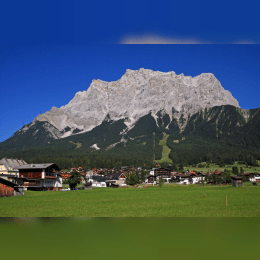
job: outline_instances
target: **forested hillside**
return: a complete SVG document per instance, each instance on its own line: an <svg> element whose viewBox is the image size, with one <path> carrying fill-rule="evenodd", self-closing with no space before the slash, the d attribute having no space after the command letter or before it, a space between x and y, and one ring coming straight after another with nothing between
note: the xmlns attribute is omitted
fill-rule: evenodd
<svg viewBox="0 0 260 260"><path fill-rule="evenodd" d="M74 166L81 166L86 168L103 167L107 168L124 165L144 165L148 168L152 167L155 160L161 159L162 155L162 146L159 144L163 137L163 133L169 135L166 142L171 151L169 157L175 164L190 165L205 161L209 162L211 161L220 164L230 164L236 161L243 161L250 165L256 165L256 160L260 160L260 136L259 132L260 126L260 109L256 109L248 111L242 109L227 105L202 110L188 118L186 126L181 133L179 127L181 119L171 118L162 112L157 112L157 123L151 114L146 115L138 120L134 127L127 132L123 133L123 131L126 127L124 120L112 121L108 115L105 121L100 125L88 132L71 136L66 138L55 140L47 135L42 127L33 129L35 135L29 134L20 138L17 133L11 138L0 144L0 157L22 158L27 162L32 162L36 163L45 162L53 162L58 164L62 168L68 168ZM97 148L91 148L95 143ZM37 138L33 138L38 134Z"/></svg>

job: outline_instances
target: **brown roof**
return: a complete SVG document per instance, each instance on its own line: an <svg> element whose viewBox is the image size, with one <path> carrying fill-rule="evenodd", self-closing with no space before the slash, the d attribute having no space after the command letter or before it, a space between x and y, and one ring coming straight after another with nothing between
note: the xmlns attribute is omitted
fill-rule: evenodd
<svg viewBox="0 0 260 260"><path fill-rule="evenodd" d="M231 176L232 179L238 180L242 180L244 178L241 176Z"/></svg>

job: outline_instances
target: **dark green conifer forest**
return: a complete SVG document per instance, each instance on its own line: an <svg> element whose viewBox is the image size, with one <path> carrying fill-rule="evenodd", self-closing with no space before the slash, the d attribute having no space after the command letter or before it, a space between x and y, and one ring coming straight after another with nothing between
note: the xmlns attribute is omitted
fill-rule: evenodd
<svg viewBox="0 0 260 260"><path fill-rule="evenodd" d="M39 126L39 130L36 135L32 135L32 131L26 134L16 133L10 138L0 144L0 157L15 158L22 158L28 163L32 163L52 162L57 164L60 168L65 169L72 167L81 166L85 169L90 168L109 168L122 165L145 166L147 169L155 166L155 160L161 159L163 147L159 144L165 134L169 135L166 144L171 150L169 156L174 167L179 166L193 165L203 162L213 162L220 165L231 164L236 161L244 162L245 164L254 166L258 165L256 160L260 160L260 109L253 109L246 112L242 109L227 105L203 110L191 116L188 120L186 127L181 132L176 119L162 113L157 113L158 118L156 123L155 119L150 114L140 118L133 128L124 135L120 134L126 127L123 120L113 122L109 118L100 125L89 132L77 134L66 138L54 140L45 132L41 126L42 122L35 124L33 131ZM95 143L101 149L97 150L90 147Z"/></svg>

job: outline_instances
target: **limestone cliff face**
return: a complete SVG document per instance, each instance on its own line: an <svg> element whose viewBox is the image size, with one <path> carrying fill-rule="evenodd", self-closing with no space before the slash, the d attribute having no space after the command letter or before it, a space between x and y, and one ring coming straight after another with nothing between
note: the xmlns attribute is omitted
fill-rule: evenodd
<svg viewBox="0 0 260 260"><path fill-rule="evenodd" d="M107 82L100 80L93 80L87 91L78 92L72 100L66 105L59 108L54 107L49 111L36 117L33 121L47 121L62 132L58 138L66 137L73 134L73 130L78 129L82 131L80 133L89 131L104 121L108 113L111 120L116 121L120 119L125 119L126 130L132 127L139 118L151 112L155 119L157 111L163 111L171 117L179 119L181 115L185 118L204 108L225 105L231 105L239 108L238 101L233 97L231 93L223 88L217 78L211 73L203 73L197 77L185 76L182 74L178 75L174 72L169 72L165 73L141 68L138 70L126 70L125 74L117 81L111 82ZM65 134L63 130L70 128Z"/></svg>

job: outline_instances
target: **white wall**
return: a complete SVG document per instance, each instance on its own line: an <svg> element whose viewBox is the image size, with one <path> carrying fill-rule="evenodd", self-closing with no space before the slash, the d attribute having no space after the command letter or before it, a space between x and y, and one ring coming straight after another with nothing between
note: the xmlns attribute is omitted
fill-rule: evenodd
<svg viewBox="0 0 260 260"><path fill-rule="evenodd" d="M45 169L42 169L42 179L45 179Z"/></svg>
<svg viewBox="0 0 260 260"><path fill-rule="evenodd" d="M92 182L92 187L107 187L105 182Z"/></svg>
<svg viewBox="0 0 260 260"><path fill-rule="evenodd" d="M57 176L56 182L55 183L55 187L62 187L62 177L61 176Z"/></svg>

